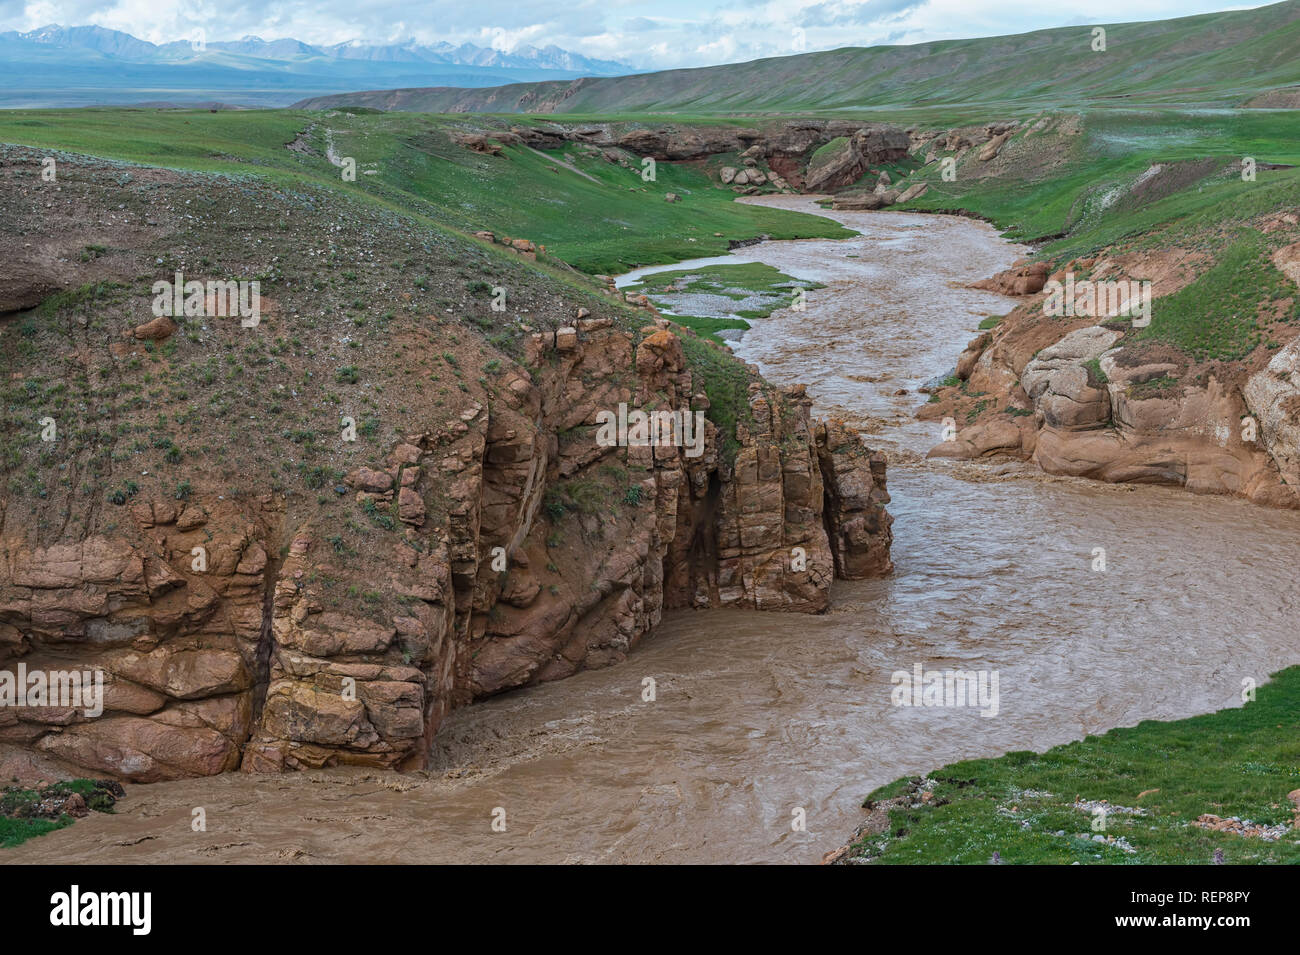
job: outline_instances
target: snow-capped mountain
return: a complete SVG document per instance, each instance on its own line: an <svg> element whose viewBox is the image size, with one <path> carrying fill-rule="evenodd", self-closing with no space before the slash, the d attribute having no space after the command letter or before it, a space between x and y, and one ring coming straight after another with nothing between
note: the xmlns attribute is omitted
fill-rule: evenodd
<svg viewBox="0 0 1300 955"><path fill-rule="evenodd" d="M158 44L102 27L52 25L28 32L0 32L0 107L62 107L143 103L180 105L212 102L243 106L285 106L311 96L362 90L417 87L482 87L513 83L627 74L635 71L625 64L590 58L555 47L522 46L509 51L445 42L422 44L412 41L384 44L355 41L323 46L288 38L269 40L249 35L237 40L217 40L197 34Z"/></svg>
<svg viewBox="0 0 1300 955"><path fill-rule="evenodd" d="M54 24L24 33L10 31L0 34L6 54L12 55L11 47L29 46L36 50L87 50L122 61L143 64L169 64L200 61L216 53L268 61L298 61L319 58L394 64L431 64L553 71L591 75L623 75L633 70L625 63L590 58L552 45L541 48L526 45L507 51L465 43L454 45L445 41L430 45L409 41L392 44L371 44L354 40L321 47L290 38L267 40L250 35L237 40L201 40L197 35L162 44L154 44L122 32L95 26L66 27Z"/></svg>

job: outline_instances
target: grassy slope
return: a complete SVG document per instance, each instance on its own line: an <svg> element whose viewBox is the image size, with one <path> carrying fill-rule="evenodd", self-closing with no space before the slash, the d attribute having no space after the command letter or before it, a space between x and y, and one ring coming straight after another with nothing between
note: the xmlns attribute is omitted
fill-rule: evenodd
<svg viewBox="0 0 1300 955"><path fill-rule="evenodd" d="M822 218L737 204L733 195L690 166L659 163L656 182L643 182L636 172L569 148L562 158L592 178L587 178L531 150L513 146L497 157L480 155L454 144L449 136L461 123L450 118L395 114L331 115L281 111L220 112L107 109L88 111L26 111L0 114L0 141L185 169L238 174L256 173L284 186L303 180L359 192L392 208L417 212L442 225L465 231L487 230L533 240L578 269L593 273L617 273L637 265L659 264L726 252L728 240L750 238L765 233L779 238L848 236L849 232ZM345 183L325 158L327 132L338 155L357 159L357 182ZM284 148L309 127L310 155ZM527 201L500 202L505 192ZM664 196L675 191L682 201L669 204Z"/></svg>
<svg viewBox="0 0 1300 955"><path fill-rule="evenodd" d="M12 515L29 506L40 534L114 532L120 506L153 493L185 501L191 488L218 486L235 498L258 486L291 493L339 539L339 552L363 553L388 546L372 526L387 516L360 515L327 489L356 463L376 464L397 436L453 419L463 403L491 392L487 359L518 350L517 312L496 315L482 287L509 286L515 308L552 325L564 299L606 309L612 305L563 271L538 268L511 254L438 230L417 216L399 215L341 190L304 183L291 192L254 180L186 173L161 186L138 167L103 168L89 161L61 165L59 198L86 197L91 221L108 208L160 223L173 213L177 230L121 249L106 245L88 253L114 263L119 280L97 282L51 296L37 308L0 324L0 466ZM108 346L149 313L151 283L175 269L211 275L254 275L278 308L251 337L238 323L190 321L163 344L144 343L135 356L114 361ZM30 439L33 416L54 409L61 415L57 454ZM333 438L342 414L355 415L361 440L342 448ZM83 224L51 220L43 225L56 242ZM0 230L29 227L26 217ZM4 212L22 208L21 195Z"/></svg>
<svg viewBox="0 0 1300 955"><path fill-rule="evenodd" d="M1241 104L1257 91L1300 82L1300 63L1293 54L1300 42L1300 3L1291 0L1255 10L1233 11L1154 22L1107 25L1107 52L1092 52L1090 26L1074 26L1019 35L889 47L851 48L714 67L564 83L517 84L492 90L430 89L358 93L303 101L314 106L348 103L410 110L508 112L539 109L558 112L677 111L724 113L734 111L827 111L908 104L1021 102L1044 106L1067 105L1132 98L1146 103L1179 102L1226 105Z"/></svg>
<svg viewBox="0 0 1300 955"><path fill-rule="evenodd" d="M1138 234L1224 200L1227 207L1240 198L1258 193L1257 186L1285 178L1276 171L1261 171L1255 184L1225 179L1211 184L1210 191L1184 190L1174 200L1137 208L1124 206L1099 211L1097 199L1118 185L1128 183L1153 164L1221 157L1226 165L1249 155L1261 163L1300 165L1300 113L1288 112L1105 109L1083 112L1083 131L1069 147L1064 166L1041 178L1028 178L1014 169L1001 176L980 175L973 158L959 167L956 181L942 182L937 163L912 176L909 182L929 182L927 195L909 205L916 209L961 208L988 219L1006 230L1011 239L1034 241L1070 233L1069 237L1047 246L1049 252L1087 251L1126 235ZM989 118L988 111L947 111L933 118L912 112L912 121L930 125L957 125ZM1020 113L1026 122L1045 113Z"/></svg>
<svg viewBox="0 0 1300 955"><path fill-rule="evenodd" d="M935 783L932 797L924 804L890 810L889 831L861 839L853 853L886 863L988 863L995 851L1005 863L1207 864L1220 848L1227 863L1300 863L1300 833L1292 829L1275 842L1191 826L1203 814L1245 818L1264 825L1290 824L1295 810L1286 795L1300 786L1300 666L1281 671L1246 706L1173 722L1147 721L1052 749L1044 753L1014 752L999 758L957 762L928 774ZM1104 835L1124 839L1136 852L1094 841L1092 812L1074 806L1076 800L1109 802L1111 806L1143 809L1145 814L1109 813ZM872 793L869 800L896 798L908 788L908 780L899 780Z"/></svg>
<svg viewBox="0 0 1300 955"><path fill-rule="evenodd" d="M1300 301L1268 256L1288 240L1283 233L1259 237L1250 221L1273 211L1300 206L1300 169L1258 169L1255 181L1243 181L1238 168L1243 155L1262 163L1300 165L1300 112L1094 110L1081 114L1082 130L1063 152L1062 163L1043 176L1026 175L1020 163L1008 162L998 174L988 175L971 154L958 167L956 181L943 182L936 162L915 173L907 182L929 182L929 192L908 207L925 210L964 210L991 220L1014 239L1041 243L1039 255L1059 264L1106 249L1151 250L1177 247L1231 258L1182 292L1155 303L1152 325L1134 337L1176 345L1196 361L1244 359L1256 346L1274 349L1283 342L1267 328L1272 321L1300 327ZM1207 170L1174 188L1133 196L1127 190L1148 168L1198 162Z"/></svg>

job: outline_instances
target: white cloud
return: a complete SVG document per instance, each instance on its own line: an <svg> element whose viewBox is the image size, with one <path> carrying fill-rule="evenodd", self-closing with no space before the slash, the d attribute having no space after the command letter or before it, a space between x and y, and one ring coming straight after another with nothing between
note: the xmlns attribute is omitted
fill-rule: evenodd
<svg viewBox="0 0 1300 955"><path fill-rule="evenodd" d="M1225 0L1089 0L1085 6L1074 0L1053 7L1038 0L521 0L476 0L468 4L439 0L421 5L399 0L108 0L0 0L0 29L28 30L53 22L68 25L96 24L157 42L181 39L201 27L210 41L255 34L269 40L287 36L322 45L356 38L375 43L405 40L471 42L509 51L523 44L555 45L584 55L623 60L643 69L693 66L788 54L802 48L808 51L885 43L903 37L909 42L1016 33L1070 24L1160 19L1221 9Z"/></svg>

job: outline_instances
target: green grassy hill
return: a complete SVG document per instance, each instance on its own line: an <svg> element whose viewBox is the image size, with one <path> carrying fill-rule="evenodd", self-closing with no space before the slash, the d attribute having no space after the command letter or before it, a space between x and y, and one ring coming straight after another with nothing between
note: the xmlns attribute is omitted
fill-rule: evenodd
<svg viewBox="0 0 1300 955"><path fill-rule="evenodd" d="M730 241L768 235L775 238L842 237L851 233L824 218L744 205L695 166L660 163L654 181L642 181L640 166L630 169L605 160L598 150L574 145L544 154L523 146L508 146L497 156L480 154L455 144L463 119L405 114L339 113L323 119L319 114L295 111L208 112L115 109L0 112L0 142L197 171L263 177L287 187L304 181L355 194L394 210L413 212L463 232L487 230L544 244L552 256L585 273L619 273L634 267L725 253ZM356 182L345 182L326 154L356 159ZM665 201L670 192L680 200Z"/></svg>
<svg viewBox="0 0 1300 955"><path fill-rule="evenodd" d="M958 163L953 181L944 181L938 162L912 171L900 184L928 183L927 193L908 207L929 210L962 209L993 221L1015 239L1046 243L1047 253L1084 254L1123 238L1157 231L1166 224L1217 206L1211 219L1240 218L1293 201L1286 195L1262 196L1273 183L1296 181L1294 170L1274 167L1300 167L1300 112L1291 111L1138 109L1096 109L1077 112L1022 114L1022 125L993 162L981 162L974 150ZM1244 182L1238 171L1242 157L1252 157L1262 167L1254 181ZM1132 191L1140 176L1157 166L1166 173L1145 190ZM948 125L954 117L946 123L922 123L935 129ZM1185 177L1171 174L1180 167L1187 170Z"/></svg>
<svg viewBox="0 0 1300 955"><path fill-rule="evenodd" d="M1173 722L1147 721L1041 752L1011 752L999 758L958 762L935 770L923 779L900 779L873 792L865 804L873 813L848 854L855 860L893 864L987 864L995 857L1007 864L1209 864L1217 851L1228 864L1294 864L1300 860L1300 842L1290 827L1298 810L1289 797L1300 781L1295 759L1296 703L1300 696L1300 667L1275 673L1273 682L1258 689L1258 698L1242 707ZM1240 827L1221 820L1241 819Z"/></svg>
<svg viewBox="0 0 1300 955"><path fill-rule="evenodd" d="M1266 237L1258 234L1264 217L1300 206L1300 111L1241 111L1097 109L1073 113L1045 113L1027 118L993 161L982 161L972 148L956 163L954 180L944 181L940 162L930 162L898 180L898 187L926 183L927 191L907 208L934 212L961 210L992 221L1014 239L1036 243L1036 257L1061 265L1074 259L1124 253L1145 256L1174 248L1203 261L1194 284L1163 301L1150 327L1130 337L1173 344L1193 360L1243 361L1254 351L1259 362L1293 337L1300 322L1300 306L1271 257L1294 237L1280 226ZM1242 160L1250 156L1258 167L1253 178L1242 177ZM921 158L939 147L941 136L917 150Z"/></svg>
<svg viewBox="0 0 1300 955"><path fill-rule="evenodd" d="M1011 36L836 50L713 67L567 82L522 83L487 89L430 88L363 92L306 99L298 107L324 108L347 104L420 112L520 112L619 113L631 111L711 113L855 110L870 107L1010 103L1047 107L1102 103L1193 103L1203 105L1240 105L1262 92L1300 83L1300 1L1292 0L1272 6L1150 22L1106 25L1106 51L1094 52L1091 26L1073 26Z"/></svg>

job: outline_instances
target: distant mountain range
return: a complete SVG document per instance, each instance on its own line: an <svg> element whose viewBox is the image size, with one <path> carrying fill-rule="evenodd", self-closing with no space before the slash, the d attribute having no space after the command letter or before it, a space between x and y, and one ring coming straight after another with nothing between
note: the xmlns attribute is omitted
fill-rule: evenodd
<svg viewBox="0 0 1300 955"><path fill-rule="evenodd" d="M30 32L0 31L0 107L40 107L125 104L144 101L186 103L217 100L237 105L282 106L304 97L385 85L453 85L467 87L626 74L634 71L625 63L595 59L555 47L522 46L508 52L469 44L421 43L371 44L354 41L319 47L296 39L265 40L251 35L238 40L197 43L187 39L157 44L102 27L50 25Z"/></svg>

